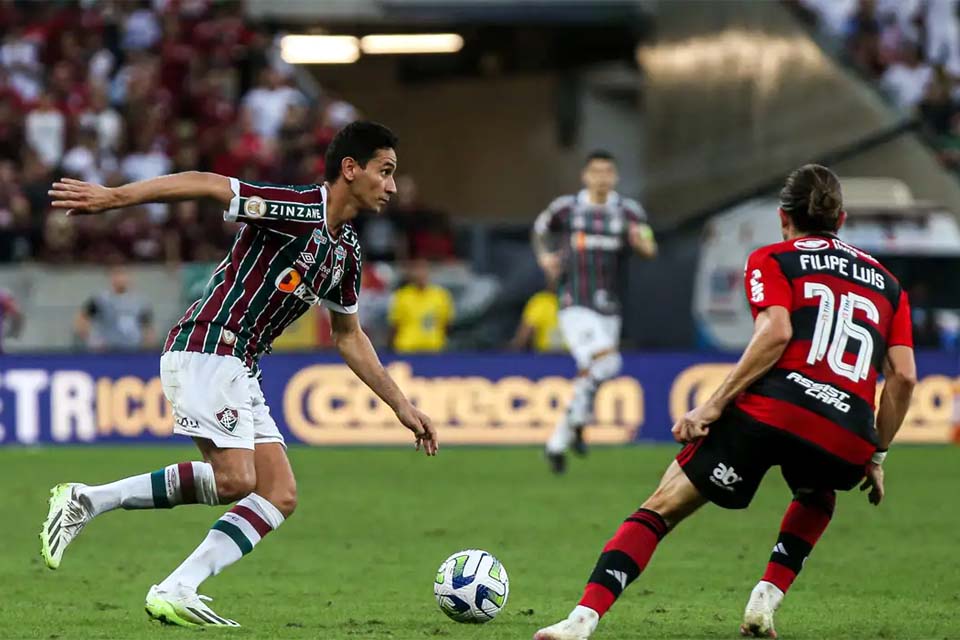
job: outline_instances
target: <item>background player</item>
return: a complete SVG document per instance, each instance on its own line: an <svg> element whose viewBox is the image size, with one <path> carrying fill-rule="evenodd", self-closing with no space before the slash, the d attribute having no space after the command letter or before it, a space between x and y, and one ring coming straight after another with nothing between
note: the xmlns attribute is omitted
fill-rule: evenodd
<svg viewBox="0 0 960 640"><path fill-rule="evenodd" d="M417 447L434 456L437 450L436 434L428 418L409 402L383 368L357 317L361 270L359 242L350 221L362 210L381 210L395 191L396 137L380 124L356 121L337 133L327 152L324 184L289 186L253 184L211 173L187 172L129 184L114 189L67 179L52 186L53 205L78 215L146 203L210 197L224 206L224 219L246 223L237 235L231 253L218 265L203 293L169 333L161 360L161 382L174 413L175 433L193 437L205 461L185 462L104 485L63 484L53 488L48 517L41 533L42 553L49 568L58 568L64 550L91 519L113 509L167 508L188 502L215 505L239 502L217 521L202 543L173 573L149 591L146 602L148 614L163 622L182 625L239 626L215 614L196 593L199 584L249 553L258 542L293 513L296 505L296 485L281 435L267 407L259 383L259 358L270 350L271 341L314 303L330 309L334 344L353 372L393 409L400 423L415 433Z"/></svg>
<svg viewBox="0 0 960 640"><path fill-rule="evenodd" d="M599 620L646 566L661 538L708 500L724 508L746 508L770 466L779 465L793 495L765 574L750 596L740 631L746 635L776 637L772 616L833 514L836 490L851 490L863 477L872 504L879 504L884 494L883 460L906 413L916 379L908 300L898 281L872 257L838 239L835 234L845 220L839 180L827 167L807 164L789 175L781 194L780 219L784 242L757 249L748 259L745 276L746 294L756 319L753 337L736 366L706 403L685 415L672 429L677 441L688 443L667 470L654 494L620 526L613 538L606 544L580 601L567 619L538 632L534 640L582 640L591 636ZM873 414L876 382L881 368L886 379L876 420Z"/></svg>
<svg viewBox="0 0 960 640"><path fill-rule="evenodd" d="M589 154L582 172L583 191L558 198L536 218L531 239L537 260L548 280L558 282L559 322L564 338L577 364L578 374L569 406L547 442L546 455L552 470L559 474L566 470L566 450L574 443L577 453L584 453L583 428L591 419L595 395L600 385L618 374L623 363L618 349L621 323L619 295L623 259L628 248L646 258L656 256L656 244L644 210L636 201L621 196L614 191L618 180L617 168L613 156L604 150ZM549 242L551 234L560 242Z"/></svg>

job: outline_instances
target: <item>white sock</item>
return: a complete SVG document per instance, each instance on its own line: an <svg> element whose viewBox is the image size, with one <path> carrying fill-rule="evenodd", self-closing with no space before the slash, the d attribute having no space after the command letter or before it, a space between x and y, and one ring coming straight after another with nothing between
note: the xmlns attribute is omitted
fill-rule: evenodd
<svg viewBox="0 0 960 640"><path fill-rule="evenodd" d="M134 509L168 508L182 504L201 503L211 505L219 504L212 465L202 462L185 462L171 465L156 471L126 478L108 484L86 487L80 491L80 497L94 516L117 508Z"/></svg>
<svg viewBox="0 0 960 640"><path fill-rule="evenodd" d="M569 420L566 411L559 421L546 444L546 451L550 454L561 454L565 452L572 442L574 437L574 432Z"/></svg>
<svg viewBox="0 0 960 640"><path fill-rule="evenodd" d="M205 538L191 555L159 585L160 590L168 591L185 588L195 591L204 580L219 573L251 551L261 539L284 522L284 516L276 507L264 498L256 494L249 494L215 522Z"/></svg>

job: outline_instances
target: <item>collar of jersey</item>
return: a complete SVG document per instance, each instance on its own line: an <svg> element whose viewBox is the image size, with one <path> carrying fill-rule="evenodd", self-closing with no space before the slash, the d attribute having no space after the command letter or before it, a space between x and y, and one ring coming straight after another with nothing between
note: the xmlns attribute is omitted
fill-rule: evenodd
<svg viewBox="0 0 960 640"><path fill-rule="evenodd" d="M602 205L592 205L595 206L604 206L615 205L619 203L620 197L618 193L614 191L608 192L607 201ZM590 204L588 191L585 189L578 191L576 198L577 198L577 203L582 205L586 204Z"/></svg>

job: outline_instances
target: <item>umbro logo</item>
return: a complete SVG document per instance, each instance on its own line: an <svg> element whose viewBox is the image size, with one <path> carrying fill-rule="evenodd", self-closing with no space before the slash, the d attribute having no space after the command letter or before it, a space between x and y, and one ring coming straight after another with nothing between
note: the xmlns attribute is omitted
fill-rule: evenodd
<svg viewBox="0 0 960 640"><path fill-rule="evenodd" d="M627 574L622 571L607 569L606 573L610 575L620 583L622 589L625 589L627 585Z"/></svg>
<svg viewBox="0 0 960 640"><path fill-rule="evenodd" d="M744 479L736 473L733 466L728 466L723 463L718 463L712 473L711 480L714 484L730 491L734 490L732 485Z"/></svg>
<svg viewBox="0 0 960 640"><path fill-rule="evenodd" d="M308 265L314 264L315 260L314 255L310 253L306 252L301 252L300 257L303 262Z"/></svg>

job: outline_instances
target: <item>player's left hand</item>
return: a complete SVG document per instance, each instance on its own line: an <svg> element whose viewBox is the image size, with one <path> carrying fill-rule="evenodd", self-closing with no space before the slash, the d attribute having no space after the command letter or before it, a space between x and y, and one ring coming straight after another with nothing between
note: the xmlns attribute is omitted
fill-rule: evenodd
<svg viewBox="0 0 960 640"><path fill-rule="evenodd" d="M416 440L416 451L422 448L427 456L436 456L439 446L436 430L428 416L409 403L396 412L396 416L401 423L415 434Z"/></svg>
<svg viewBox="0 0 960 640"><path fill-rule="evenodd" d="M688 412L673 426L672 432L676 441L682 443L688 443L707 435L709 426L720 417L723 410L708 402Z"/></svg>
<svg viewBox="0 0 960 640"><path fill-rule="evenodd" d="M880 503L884 496L884 472L882 466L870 463L868 463L866 470L866 476L860 488L863 491L869 488L868 500L872 504L876 506Z"/></svg>

